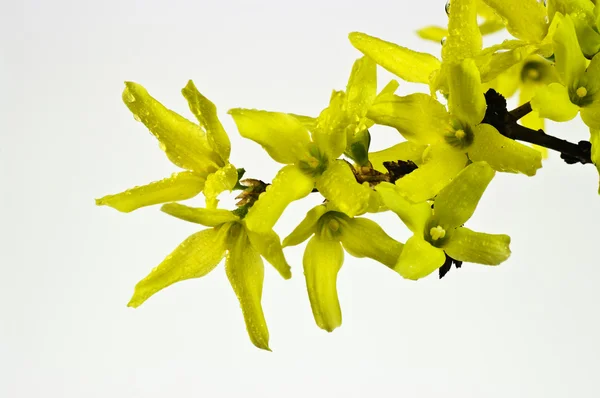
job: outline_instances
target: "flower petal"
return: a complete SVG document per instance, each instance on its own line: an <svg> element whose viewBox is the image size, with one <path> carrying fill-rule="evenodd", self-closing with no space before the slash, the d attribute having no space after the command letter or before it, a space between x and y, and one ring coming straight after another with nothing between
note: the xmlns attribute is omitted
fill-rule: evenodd
<svg viewBox="0 0 600 398"><path fill-rule="evenodd" d="M343 153L346 148L347 142L347 136L346 129L349 125L350 121L344 108L346 104L345 93L341 91L334 91L331 97L328 107L323 110L318 117L314 126L311 130L313 140L319 149L324 152L329 159L336 159Z"/></svg>
<svg viewBox="0 0 600 398"><path fill-rule="evenodd" d="M555 66L563 84L567 87L572 87L584 73L586 69L586 60L580 48L576 34L574 24L569 16L562 18L561 14L557 13L555 18L559 18L560 22L557 27L553 40L555 60Z"/></svg>
<svg viewBox="0 0 600 398"><path fill-rule="evenodd" d="M328 238L319 233L311 238L307 245L303 258L304 273L309 297L314 318L319 327L329 332L340 326L342 322L342 316L337 291L337 275L343 263L344 255L341 243L339 241Z"/></svg>
<svg viewBox="0 0 600 398"><path fill-rule="evenodd" d="M545 6L536 0L483 0L489 6L505 21L508 32L515 37L528 42L540 42L546 35L548 31L548 24L546 21L547 16Z"/></svg>
<svg viewBox="0 0 600 398"><path fill-rule="evenodd" d="M354 32L349 35L350 41L354 47L364 54L371 58L382 67L406 81L410 82L423 83L428 84L431 73L440 68L440 61L432 55L424 53L417 52L363 33Z"/></svg>
<svg viewBox="0 0 600 398"><path fill-rule="evenodd" d="M104 205L112 207L119 211L127 213L142 207L168 202L190 199L198 194L203 190L205 183L205 179L192 172L182 172L178 173L174 173L171 177L142 186L138 186L117 194L108 195L96 200L96 205L102 206Z"/></svg>
<svg viewBox="0 0 600 398"><path fill-rule="evenodd" d="M374 100L377 94L377 82L376 63L370 57L364 56L354 63L352 70L346 89L347 110L349 114L363 117L366 115L368 108Z"/></svg>
<svg viewBox="0 0 600 398"><path fill-rule="evenodd" d="M432 213L431 206L429 203L425 202L414 204L408 201L398 193L398 188L393 184L383 182L377 185L375 188L380 195L383 201L388 208L397 215L398 215L404 224L416 235L422 235L426 224Z"/></svg>
<svg viewBox="0 0 600 398"><path fill-rule="evenodd" d="M495 235L476 232L464 227L459 227L453 233L442 249L451 257L460 261L490 265L497 265L508 259L511 253L509 246L510 244L510 237L506 235Z"/></svg>
<svg viewBox="0 0 600 398"><path fill-rule="evenodd" d="M263 233L259 233L248 230L247 231L248 236L252 245L259 253L263 257L277 270L284 279L290 279L292 275L290 266L285 258L279 236L273 231Z"/></svg>
<svg viewBox="0 0 600 398"><path fill-rule="evenodd" d="M219 169L215 172L208 175L203 192L206 198L206 203L208 208L216 208L219 202L217 198L223 191L231 191L235 186L238 181L238 175L236 167L229 163L226 166Z"/></svg>
<svg viewBox="0 0 600 398"><path fill-rule="evenodd" d="M413 143L409 141L405 141L383 150L369 153L369 159L374 169L381 172L386 173L388 170L383 166L383 162L392 161L413 161L418 167L422 162L422 155L427 146Z"/></svg>
<svg viewBox="0 0 600 398"><path fill-rule="evenodd" d="M394 127L408 140L416 143L425 145L443 140L444 135L450 130L450 117L444 106L429 95L417 93L402 97L391 94L381 95L368 111L368 118L372 119L375 123Z"/></svg>
<svg viewBox="0 0 600 398"><path fill-rule="evenodd" d="M177 203L169 203L161 206L161 211L162 211L172 216L186 221L203 225L209 227L215 227L225 223L239 221L239 217L229 210L219 209L214 209L196 208Z"/></svg>
<svg viewBox="0 0 600 398"><path fill-rule="evenodd" d="M231 144L228 136L217 116L216 106L207 98L200 93L195 86L192 80L189 80L186 86L182 89L182 93L188 102L190 109L197 119L202 127L206 130L208 141L221 157L223 161L228 161L231 150Z"/></svg>
<svg viewBox="0 0 600 398"><path fill-rule="evenodd" d="M468 154L470 159L475 162L480 161L486 161L495 171L515 173L522 173L529 176L535 175L537 170L542 167L542 158L540 152L530 147L519 143L500 134L493 126L486 124L481 124L475 128L475 131L473 144L469 147Z"/></svg>
<svg viewBox="0 0 600 398"><path fill-rule="evenodd" d="M198 232L190 236L182 243L160 264L152 270L150 274L136 285L133 296L128 304L129 307L138 307L150 297L159 291L177 282L206 275L216 267L225 255L228 226L223 226Z"/></svg>
<svg viewBox="0 0 600 398"><path fill-rule="evenodd" d="M485 162L476 162L471 164L461 171L445 188L440 191L435 200L434 205L434 218L446 229L455 228L460 226L470 219L475 210L480 199L489 184L495 175L495 171Z"/></svg>
<svg viewBox="0 0 600 398"><path fill-rule="evenodd" d="M131 82L125 82L125 87L122 96L124 102L136 119L141 121L155 137L159 140L161 148L175 165L185 169L192 170L204 175L209 173L224 165L222 159L210 146L206 136L199 126L165 107L150 95L141 85Z"/></svg>
<svg viewBox="0 0 600 398"><path fill-rule="evenodd" d="M380 92L376 98L382 95L390 94L394 94L399 87L399 85L400 85L398 81L394 79L392 79Z"/></svg>
<svg viewBox="0 0 600 398"><path fill-rule="evenodd" d="M252 342L256 347L270 351L268 344L269 340L269 334L261 303L264 278L264 267L262 259L257 251L250 242L243 228L240 228L238 235L231 238L225 267L227 276L234 291L240 303L248 334Z"/></svg>
<svg viewBox="0 0 600 398"><path fill-rule="evenodd" d="M536 95L532 98L531 103L532 109L538 112L539 116L543 118L547 118L555 121L562 122L572 120L577 114L579 110L579 107L571 102L569 96L567 88L559 83L552 83L547 86L541 87L536 91Z"/></svg>
<svg viewBox="0 0 600 398"><path fill-rule="evenodd" d="M282 168L267 188L265 192L260 195L258 200L249 210L245 218L247 227L256 232L267 232L271 230L287 206L292 202L300 199L308 195L312 190L314 186L314 180L305 174L297 167L292 165L289 165Z"/></svg>
<svg viewBox="0 0 600 398"><path fill-rule="evenodd" d="M460 64L449 65L448 73L449 95L448 102L450 113L473 126L479 124L483 119L487 107L484 95L479 72L474 60L470 59L464 59Z"/></svg>
<svg viewBox="0 0 600 398"><path fill-rule="evenodd" d="M451 2L448 23L448 34L447 39L442 48L442 58L445 63L452 63L459 62L466 58L473 58L481 51L482 43L482 37L478 26L476 5L474 0L452 0Z"/></svg>
<svg viewBox="0 0 600 398"><path fill-rule="evenodd" d="M405 198L414 203L418 203L432 198L454 178L466 165L468 160L466 155L449 147L445 144L437 144L430 147L425 151L423 164L417 169L396 181L396 185L399 191Z"/></svg>
<svg viewBox="0 0 600 398"><path fill-rule="evenodd" d="M600 129L600 102L595 102L590 105L582 108L581 109L581 117L585 124L592 129Z"/></svg>
<svg viewBox="0 0 600 398"><path fill-rule="evenodd" d="M416 280L427 276L442 266L445 261L445 254L441 249L433 247L420 236L416 235L409 239L406 243L394 269L402 276L407 279Z"/></svg>
<svg viewBox="0 0 600 398"><path fill-rule="evenodd" d="M391 268L395 265L402 251L403 244L390 237L378 224L371 220L364 218L350 218L342 225L340 239L346 251L353 256L358 258L367 257L375 260Z"/></svg>
<svg viewBox="0 0 600 398"><path fill-rule="evenodd" d="M330 163L326 171L316 180L316 186L320 193L342 212L351 217L364 213L368 209L371 192L370 188L357 182L349 164L341 159Z"/></svg>
<svg viewBox="0 0 600 398"><path fill-rule="evenodd" d="M283 241L283 247L298 245L303 242L316 232L317 224L320 218L328 211L326 205L318 205L309 211L306 216L301 222Z"/></svg>
<svg viewBox="0 0 600 398"><path fill-rule="evenodd" d="M299 120L289 114L237 108L229 111L233 118L241 135L258 143L265 149L274 160L280 163L289 164L293 163L308 156L308 152L307 148L310 142L309 133Z"/></svg>

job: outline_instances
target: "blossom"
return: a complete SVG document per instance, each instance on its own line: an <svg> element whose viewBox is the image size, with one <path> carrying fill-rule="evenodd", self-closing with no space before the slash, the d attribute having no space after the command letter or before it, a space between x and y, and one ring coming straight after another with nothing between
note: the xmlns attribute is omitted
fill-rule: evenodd
<svg viewBox="0 0 600 398"><path fill-rule="evenodd" d="M491 265L498 265L510 256L510 238L505 235L494 235L475 232L463 226L471 217L482 195L495 173L493 169L484 162L475 162L461 171L452 182L439 192L432 205L426 202L413 204L403 199L394 185L385 183L376 187L386 205L401 218L406 225L414 234L406 243L394 268L399 273L405 278L415 280L425 277L440 268L446 260L446 255L456 260Z"/></svg>
<svg viewBox="0 0 600 398"><path fill-rule="evenodd" d="M175 203L170 203L162 206L161 210L178 218L210 227L192 235L183 242L143 279L137 285L128 306L138 307L157 292L177 282L189 279L202 277L210 272L226 257L225 267L227 276L240 303L250 339L255 346L269 351L269 334L261 303L264 269L262 257L272 264L285 279L291 278L290 268L284 257L279 238L273 231L258 233L249 230L242 219L233 212L220 209L212 209L194 208Z"/></svg>
<svg viewBox="0 0 600 398"><path fill-rule="evenodd" d="M366 257L371 258L389 267L393 267L402 251L403 245L386 234L380 226L373 221L366 218L356 217L350 217L329 204L317 206L308 212L305 218L283 242L284 247L297 245L310 238L305 250L303 258L303 265L308 293L315 321L319 327L330 332L342 324L342 316L337 291L337 275L343 264L345 251L351 255L359 258Z"/></svg>
<svg viewBox="0 0 600 398"><path fill-rule="evenodd" d="M208 207L215 208L218 202L216 198L221 192L232 189L238 180L237 169L229 162L230 148L230 141L217 116L215 105L198 91L191 80L182 91L189 104L190 109L198 119L200 125L194 123L165 107L150 95L142 85L126 81L122 97L126 105L133 114L135 119L142 122L159 141L159 146L175 165L185 170L171 175L171 177L145 185L135 187L118 194L108 195L96 200L96 205L106 205L123 212L129 212L141 207L191 198L204 191Z"/></svg>

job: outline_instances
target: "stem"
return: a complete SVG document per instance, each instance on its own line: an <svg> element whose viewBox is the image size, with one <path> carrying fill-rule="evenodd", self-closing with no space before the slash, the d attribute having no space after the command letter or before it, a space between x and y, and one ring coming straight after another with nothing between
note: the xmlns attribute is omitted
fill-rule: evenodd
<svg viewBox="0 0 600 398"><path fill-rule="evenodd" d="M531 112L532 112L532 108L530 103L529 101L524 104L520 106L509 112L509 115L516 121L522 118Z"/></svg>

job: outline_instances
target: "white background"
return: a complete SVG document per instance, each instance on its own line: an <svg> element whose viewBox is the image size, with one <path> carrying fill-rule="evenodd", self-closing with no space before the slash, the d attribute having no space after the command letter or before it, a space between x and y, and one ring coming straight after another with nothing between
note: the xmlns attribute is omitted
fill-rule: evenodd
<svg viewBox="0 0 600 398"><path fill-rule="evenodd" d="M238 304L221 265L206 278L180 283L155 296L136 311L126 307L135 284L196 228L149 207L127 215L94 206L94 198L168 176L176 170L141 124L136 123L120 99L124 79L139 82L165 104L191 118L180 90L190 77L216 105L233 142L232 163L248 170L248 176L270 180L278 168L256 144L240 138L225 110L240 106L316 115L327 103L331 88L343 89L357 51L347 42L347 32L358 30L438 55L440 46L420 41L413 31L429 23L445 24L444 1L274 1L157 1L2 0L0 12L0 397L227 397L231 396L290 397L322 396L335 397L397 396L414 397L597 397L600 366L599 220L598 176L592 166L567 166L554 154L535 178L501 174L493 181L469 227L491 233L507 233L513 237L511 260L496 268L467 264L440 281L435 275L417 283L403 280L380 264L347 256L338 283L344 318L342 327L330 335L316 327L312 318L301 271L302 246L286 251L295 276L286 282L267 266L263 301L274 353L259 351L248 340ZM294 204L276 227L283 238L318 198ZM549 131L575 141L588 138L583 124L549 125ZM393 237L404 240L409 236L394 215L376 217ZM399 135L391 129L375 129L373 145L377 150L399 141ZM427 89L402 83L401 93ZM390 77L382 72L381 84Z"/></svg>

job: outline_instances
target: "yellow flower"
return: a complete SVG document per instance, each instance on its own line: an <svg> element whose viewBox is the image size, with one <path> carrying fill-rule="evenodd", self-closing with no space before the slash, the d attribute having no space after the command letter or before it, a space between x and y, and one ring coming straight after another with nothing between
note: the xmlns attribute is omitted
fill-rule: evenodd
<svg viewBox="0 0 600 398"><path fill-rule="evenodd" d="M261 303L264 274L263 257L276 268L285 279L291 278L290 268L284 257L279 238L273 231L258 234L247 229L244 221L233 212L227 210L194 208L175 203L164 204L161 210L178 218L210 227L192 235L183 242L141 281L137 285L128 306L138 307L157 292L177 282L189 279L202 277L211 271L226 257L225 269L232 287L240 303L250 339L254 345L269 351L269 334Z"/></svg>
<svg viewBox="0 0 600 398"><path fill-rule="evenodd" d="M96 200L96 205L106 205L123 212L129 212L145 206L192 198L203 191L206 197L208 207L215 208L218 202L217 197L221 192L232 189L238 181L237 169L229 162L230 148L230 141L218 118L214 104L198 92L191 80L182 91L200 125L195 124L165 107L150 95L141 85L126 81L122 99L133 114L135 119L142 122L158 140L160 147L174 164L187 171L174 173L171 177L145 185L133 188L119 194L109 195Z"/></svg>
<svg viewBox="0 0 600 398"><path fill-rule="evenodd" d="M356 218L350 217L328 204L318 206L309 211L305 218L283 242L284 247L297 245L310 238L305 250L303 259L304 273L311 306L315 321L319 327L329 332L340 326L342 322L342 316L337 291L337 275L342 266L344 258L344 250L353 256L361 258L366 257L371 258L389 267L393 267L402 251L403 245L389 236L375 222L365 218Z"/></svg>

